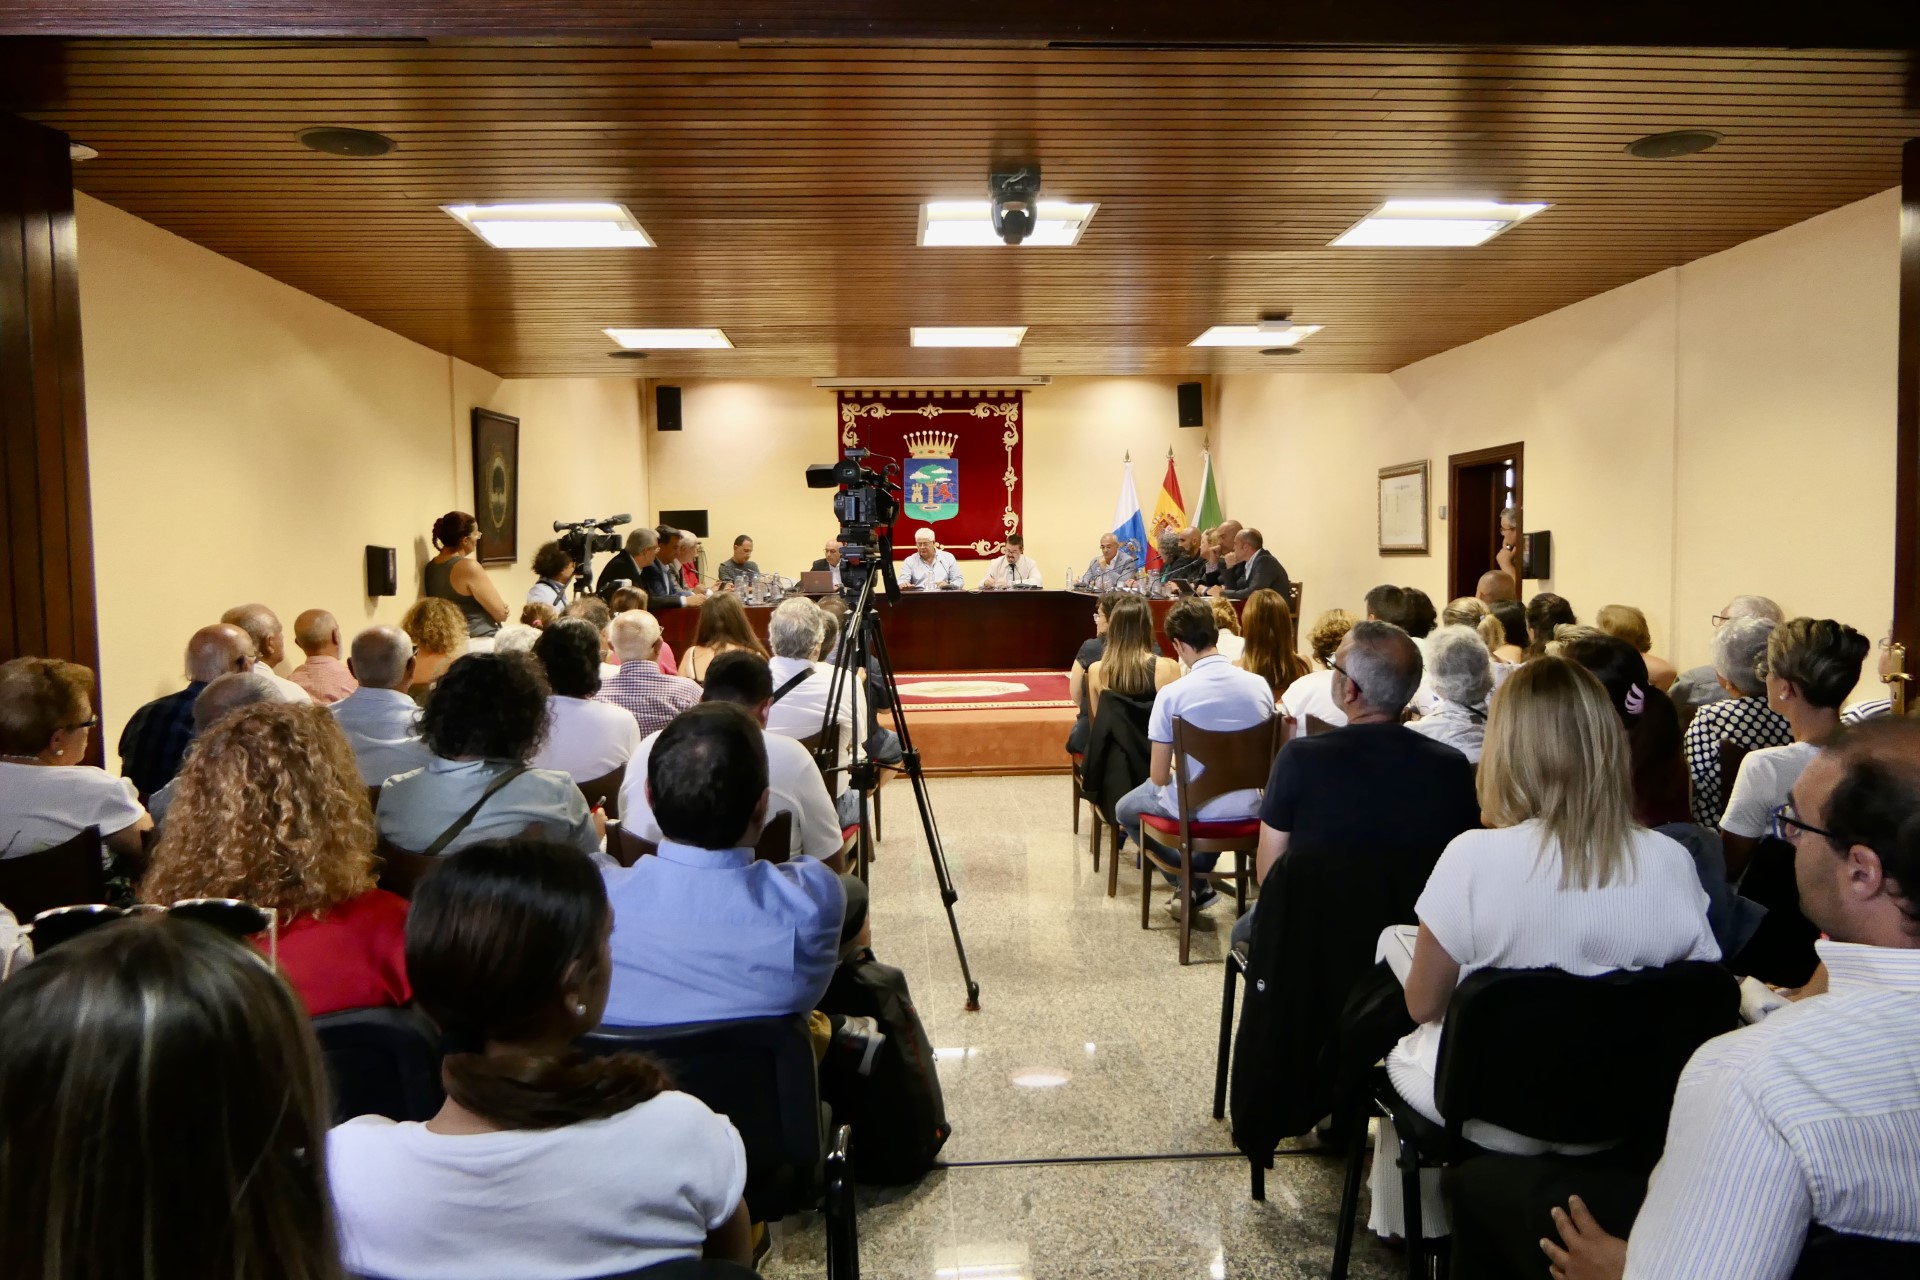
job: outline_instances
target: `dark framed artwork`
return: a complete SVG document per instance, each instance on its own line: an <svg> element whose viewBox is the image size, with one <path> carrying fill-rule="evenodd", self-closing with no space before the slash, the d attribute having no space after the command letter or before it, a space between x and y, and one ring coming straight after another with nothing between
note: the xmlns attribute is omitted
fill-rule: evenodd
<svg viewBox="0 0 1920 1280"><path fill-rule="evenodd" d="M1428 463L1423 460L1378 469L1378 552L1382 554L1423 555L1428 553Z"/></svg>
<svg viewBox="0 0 1920 1280"><path fill-rule="evenodd" d="M474 512L481 535L477 558L483 564L510 564L517 560L518 474L518 451L519 419L481 408L472 409L472 445Z"/></svg>

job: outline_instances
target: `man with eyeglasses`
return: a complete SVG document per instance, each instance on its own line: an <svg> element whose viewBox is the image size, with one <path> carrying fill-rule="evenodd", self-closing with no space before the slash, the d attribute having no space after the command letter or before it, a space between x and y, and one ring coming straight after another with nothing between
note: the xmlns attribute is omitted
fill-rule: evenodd
<svg viewBox="0 0 1920 1280"><path fill-rule="evenodd" d="M434 758L419 736L418 724L420 709L407 694L416 666L413 643L403 630L380 625L363 631L353 639L348 665L359 686L351 695L329 707L353 749L364 783L378 787L390 777L424 767Z"/></svg>
<svg viewBox="0 0 1920 1280"><path fill-rule="evenodd" d="M1685 718L1700 707L1730 696L1721 683L1714 665L1706 664L1687 670L1677 677L1668 695ZM1767 597L1755 595L1738 595L1710 617L1711 626L1717 631L1729 622L1744 618L1757 618L1778 624L1786 618L1780 606Z"/></svg>
<svg viewBox="0 0 1920 1280"><path fill-rule="evenodd" d="M1710 1280L1789 1276L1804 1246L1874 1252L1891 1242L1920 1243L1920 724L1884 719L1844 731L1805 768L1772 819L1775 833L1793 844L1802 909L1828 936L1818 944L1825 989L1771 1014L1760 1024L1710 1040L1693 1055L1678 1084L1665 1150L1628 1241L1605 1234L1577 1199L1553 1216L1561 1241L1542 1240L1556 1277ZM1860 1256L1846 1274L1912 1274L1911 1251L1880 1265Z"/></svg>

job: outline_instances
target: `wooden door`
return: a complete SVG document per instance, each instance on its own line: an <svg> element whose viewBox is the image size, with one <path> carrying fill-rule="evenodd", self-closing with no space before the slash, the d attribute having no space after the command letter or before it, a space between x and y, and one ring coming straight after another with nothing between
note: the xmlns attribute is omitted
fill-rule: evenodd
<svg viewBox="0 0 1920 1280"><path fill-rule="evenodd" d="M1496 566L1496 556L1501 544L1500 514L1509 509L1522 513L1523 444L1517 443L1450 456L1449 460L1448 537L1449 556L1448 587L1449 597L1474 595L1480 576Z"/></svg>

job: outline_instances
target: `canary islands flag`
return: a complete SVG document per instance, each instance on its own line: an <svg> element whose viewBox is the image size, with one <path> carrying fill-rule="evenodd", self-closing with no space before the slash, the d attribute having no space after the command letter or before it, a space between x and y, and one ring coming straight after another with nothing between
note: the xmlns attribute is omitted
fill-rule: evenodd
<svg viewBox="0 0 1920 1280"><path fill-rule="evenodd" d="M1124 466L1123 482L1117 504L1112 531L1120 545L1120 553L1131 558L1134 565L1142 565L1147 546L1146 530L1129 457Z"/></svg>
<svg viewBox="0 0 1920 1280"><path fill-rule="evenodd" d="M1172 453L1169 449L1166 471L1161 491L1148 526L1149 544L1148 569L1158 569L1164 566L1158 551L1159 538L1169 530L1176 532L1186 527L1187 522Z"/></svg>

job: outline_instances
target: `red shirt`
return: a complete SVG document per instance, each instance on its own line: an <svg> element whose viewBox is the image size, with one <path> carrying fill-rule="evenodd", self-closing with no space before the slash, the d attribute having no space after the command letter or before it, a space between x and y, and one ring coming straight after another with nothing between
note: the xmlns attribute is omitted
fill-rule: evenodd
<svg viewBox="0 0 1920 1280"><path fill-rule="evenodd" d="M303 915L281 926L279 938L279 967L314 1016L356 1008L405 1005L411 998L404 953L408 901L377 887L359 897L333 907L322 917ZM265 950L268 938L263 933L253 940Z"/></svg>

